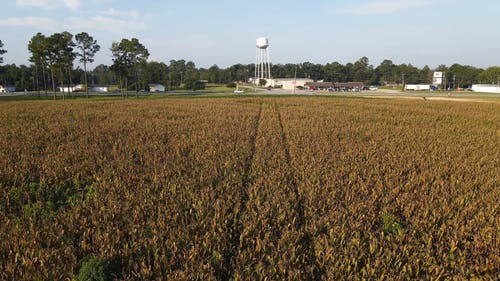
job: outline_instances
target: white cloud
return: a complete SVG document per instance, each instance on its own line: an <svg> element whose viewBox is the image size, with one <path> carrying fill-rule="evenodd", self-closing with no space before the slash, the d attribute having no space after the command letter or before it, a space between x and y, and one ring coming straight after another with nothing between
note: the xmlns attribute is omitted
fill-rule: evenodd
<svg viewBox="0 0 500 281"><path fill-rule="evenodd" d="M63 0L64 4L69 8L75 10L79 8L81 3L80 4L80 0Z"/></svg>
<svg viewBox="0 0 500 281"><path fill-rule="evenodd" d="M84 30L105 31L117 34L126 34L132 31L137 31L145 29L146 25L141 22L117 19L109 17L99 16L95 16L91 17L73 17L68 20L58 21L49 18L41 17L13 17L5 19L0 19L0 27L29 27L38 30L43 30L53 32L60 32L64 30L76 30L74 31Z"/></svg>
<svg viewBox="0 0 500 281"><path fill-rule="evenodd" d="M338 8L332 11L332 13L339 14L369 15L382 15L393 14L428 5L432 4L432 2L428 0L377 0L375 1L365 1L361 3L354 4Z"/></svg>
<svg viewBox="0 0 500 281"><path fill-rule="evenodd" d="M139 17L139 15L137 11L133 10L127 11L123 11L117 10L113 8L108 9L108 10L101 12L101 14L114 17L135 18L133 19L135 19Z"/></svg>
<svg viewBox="0 0 500 281"><path fill-rule="evenodd" d="M124 20L101 16L94 16L89 18L77 17L70 18L70 21L68 25L71 29L90 30L97 30L102 31L104 30L112 33L125 34L131 31L135 31L142 30L146 28L145 24L141 22Z"/></svg>
<svg viewBox="0 0 500 281"><path fill-rule="evenodd" d="M59 23L51 19L42 17L13 17L5 19L0 19L0 26L5 27L30 27L34 28L38 30L57 31L60 27Z"/></svg>
<svg viewBox="0 0 500 281"><path fill-rule="evenodd" d="M53 3L56 1L46 0L16 0L16 4L20 6L31 6L39 8L45 8L47 9L53 7Z"/></svg>
<svg viewBox="0 0 500 281"><path fill-rule="evenodd" d="M16 4L20 6L30 6L38 8L40 8L48 10L53 9L58 6L62 5L73 10L75 10L79 8L81 4L81 0L16 0Z"/></svg>

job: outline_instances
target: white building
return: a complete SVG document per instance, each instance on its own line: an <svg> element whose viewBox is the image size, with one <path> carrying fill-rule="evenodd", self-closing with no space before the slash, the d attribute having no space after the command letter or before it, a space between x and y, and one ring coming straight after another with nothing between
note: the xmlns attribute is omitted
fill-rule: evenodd
<svg viewBox="0 0 500 281"><path fill-rule="evenodd" d="M78 84L80 85L59 87L59 91L62 92L66 93L79 92L84 92L85 90L85 86L81 84ZM104 93L108 92L109 87L104 85L89 85L88 88L88 92Z"/></svg>
<svg viewBox="0 0 500 281"><path fill-rule="evenodd" d="M109 91L109 87L105 85L93 85L89 86L89 92L102 93L107 93Z"/></svg>
<svg viewBox="0 0 500 281"><path fill-rule="evenodd" d="M60 92L67 93L72 93L74 90L74 86L65 86L63 87L58 87Z"/></svg>
<svg viewBox="0 0 500 281"><path fill-rule="evenodd" d="M305 88L306 83L313 82L315 82L311 79L305 78L277 78L267 81L266 87L281 87L286 90L292 90L295 88L300 87Z"/></svg>
<svg viewBox="0 0 500 281"><path fill-rule="evenodd" d="M500 93L500 87L499 85L489 84L475 84L477 85L472 85L472 90L473 92L488 93Z"/></svg>
<svg viewBox="0 0 500 281"><path fill-rule="evenodd" d="M73 92L84 92L85 90L85 86L83 84L79 84L74 86L73 87Z"/></svg>
<svg viewBox="0 0 500 281"><path fill-rule="evenodd" d="M152 92L165 92L165 86L160 84L150 84L149 87L149 91Z"/></svg>

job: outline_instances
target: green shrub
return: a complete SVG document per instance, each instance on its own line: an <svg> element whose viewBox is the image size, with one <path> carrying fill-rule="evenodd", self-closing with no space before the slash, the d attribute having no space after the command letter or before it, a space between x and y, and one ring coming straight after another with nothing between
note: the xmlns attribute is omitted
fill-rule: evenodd
<svg viewBox="0 0 500 281"><path fill-rule="evenodd" d="M104 261L96 257L92 257L83 263L78 275L78 281L103 281L108 280L107 275L106 269L106 265Z"/></svg>
<svg viewBox="0 0 500 281"><path fill-rule="evenodd" d="M400 234L403 232L404 228L404 224L399 218L392 214L388 213L384 213L382 216L382 228L385 234Z"/></svg>

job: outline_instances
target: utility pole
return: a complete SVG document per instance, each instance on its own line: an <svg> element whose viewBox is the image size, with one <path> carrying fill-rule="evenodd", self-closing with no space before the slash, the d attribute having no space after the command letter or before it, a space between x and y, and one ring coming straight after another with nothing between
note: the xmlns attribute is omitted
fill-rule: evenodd
<svg viewBox="0 0 500 281"><path fill-rule="evenodd" d="M454 75L453 78L453 88L455 91L456 87L456 75Z"/></svg>
<svg viewBox="0 0 500 281"><path fill-rule="evenodd" d="M296 65L298 64L295 65L294 77L293 94L295 94L296 90L297 70L297 69L302 67L301 66L300 64Z"/></svg>
<svg viewBox="0 0 500 281"><path fill-rule="evenodd" d="M402 77L403 91L405 91L405 72L404 74L403 72Z"/></svg>
<svg viewBox="0 0 500 281"><path fill-rule="evenodd" d="M446 72L443 72L443 92L446 91Z"/></svg>
<svg viewBox="0 0 500 281"><path fill-rule="evenodd" d="M294 77L293 90L293 94L295 94L296 88L297 72L297 65L295 65Z"/></svg>

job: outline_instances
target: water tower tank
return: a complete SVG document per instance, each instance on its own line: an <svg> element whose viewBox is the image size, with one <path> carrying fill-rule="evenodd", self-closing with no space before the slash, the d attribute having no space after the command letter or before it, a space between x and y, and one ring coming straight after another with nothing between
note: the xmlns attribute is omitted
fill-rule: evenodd
<svg viewBox="0 0 500 281"><path fill-rule="evenodd" d="M257 48L263 49L267 49L265 48L269 47L269 42L268 38L262 37L261 38L257 38Z"/></svg>

